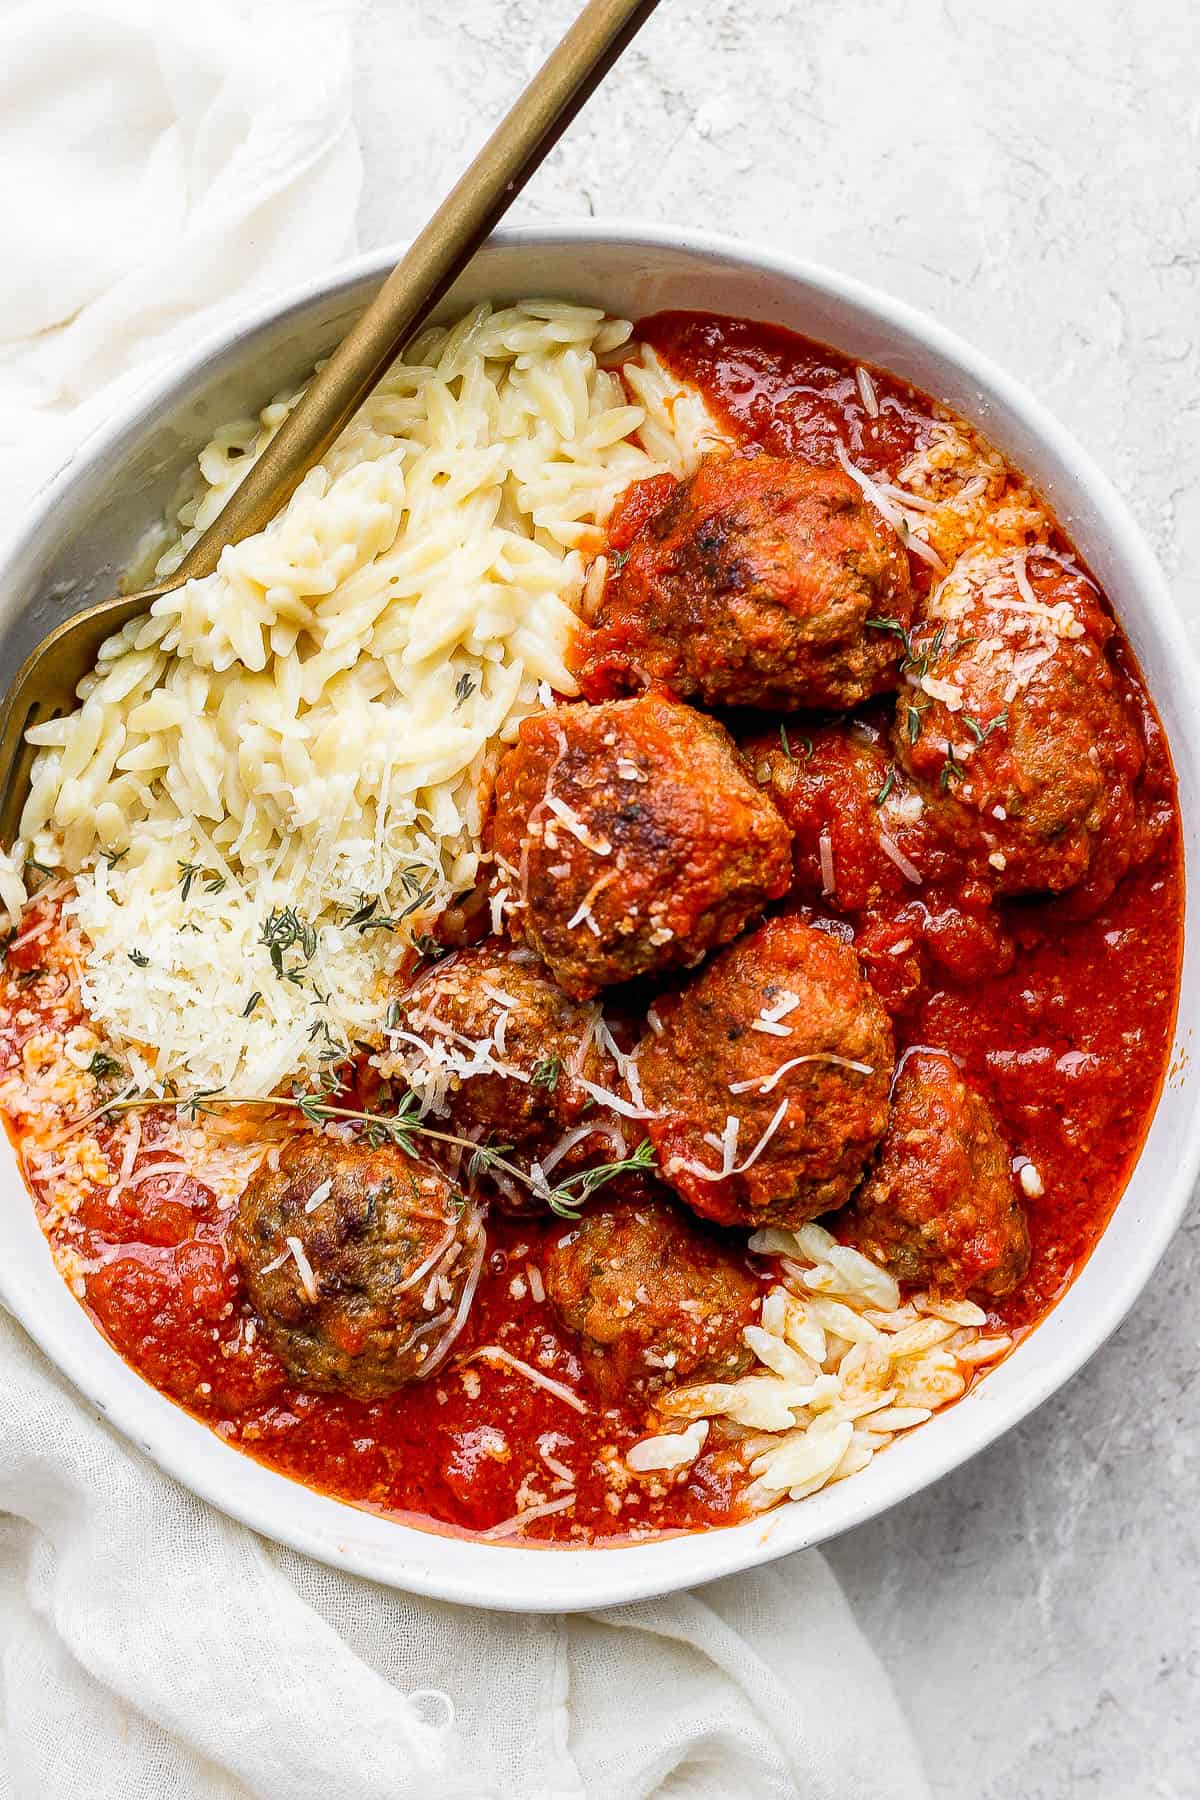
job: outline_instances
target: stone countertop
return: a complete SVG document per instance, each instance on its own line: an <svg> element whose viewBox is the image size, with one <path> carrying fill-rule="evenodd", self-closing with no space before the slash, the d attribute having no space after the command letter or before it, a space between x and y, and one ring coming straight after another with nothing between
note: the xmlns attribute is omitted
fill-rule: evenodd
<svg viewBox="0 0 1200 1800"><path fill-rule="evenodd" d="M513 213L516 221L635 217L718 228L803 254L869 281L941 318L1027 382L1093 453L1128 498L1160 557L1192 630L1200 634L1200 106L1194 76L1200 29L1186 0L1017 0L998 10L962 0L665 0L614 79L589 105ZM1200 1659L1200 1554L1194 1520L1200 1440L1192 1394L1200 1337L1192 1296L1200 1283L1200 1219L1192 1216L1126 1325L1060 1396L964 1470L831 1547L830 1556L908 1709L940 1800L1179 1800L1199 1792L1196 1681ZM570 0L366 0L359 22L358 111L368 171L359 228L364 247L410 234L574 13Z"/></svg>

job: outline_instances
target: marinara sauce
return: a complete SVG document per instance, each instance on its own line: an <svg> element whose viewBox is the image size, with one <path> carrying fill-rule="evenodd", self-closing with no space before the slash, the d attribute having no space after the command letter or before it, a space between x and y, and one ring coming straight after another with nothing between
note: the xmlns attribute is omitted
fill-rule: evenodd
<svg viewBox="0 0 1200 1800"><path fill-rule="evenodd" d="M1033 1325L1061 1293L1094 1245L1122 1192L1151 1119L1170 1053L1182 955L1184 886L1175 780L1165 738L1119 623L1110 652L1130 676L1141 700L1148 757L1141 798L1167 820L1154 858L1127 874L1110 900L1088 920L1072 920L1069 898L1011 901L997 909L1020 947L1011 972L975 983L944 981L923 987L897 1024L897 1051L920 1043L950 1050L989 1102L1005 1137L1037 1166L1045 1192L1025 1199L1033 1252L1028 1276L996 1312L1014 1330ZM869 414L855 365L836 351L769 324L700 314L665 313L640 323L639 333L676 375L703 391L711 410L740 442L826 464L835 461L837 443L875 480L893 480L924 440L935 406L928 396L883 372L870 371L878 415ZM933 575L927 563L911 560L915 587L926 590ZM1073 550L1060 533L1056 547Z"/></svg>
<svg viewBox="0 0 1200 1800"><path fill-rule="evenodd" d="M621 1454L645 1431L641 1408L601 1408L589 1394L575 1347L540 1295L539 1269L546 1243L565 1228L560 1220L493 1218L476 1300L451 1362L430 1380L371 1403L295 1389L248 1317L225 1245L235 1199L180 1171L172 1113L144 1112L136 1153L113 1199L114 1176L129 1146L104 1119L92 1131L101 1167L79 1168L80 1204L63 1217L42 1181L36 1142L14 1125L28 1180L65 1273L115 1347L149 1380L234 1445L289 1476L357 1504L436 1529L484 1533L532 1506L524 1541L611 1540L726 1523L736 1516L742 1472L730 1450L712 1446L682 1475L641 1482L621 1476ZM1117 636L1115 653L1142 694L1150 758L1144 793L1168 818L1153 859L1129 874L1095 916L1078 920L1064 900L1006 902L1000 910L1019 950L1009 973L973 983L946 970L911 995L896 1022L898 1051L917 1043L951 1050L986 1097L1007 1140L1039 1168L1043 1192L1026 1200L1033 1251L1028 1277L993 1317L1018 1334L1035 1324L1079 1270L1118 1200L1147 1129L1168 1062L1181 961L1183 884L1175 785L1166 746L1127 645ZM869 372L870 410L855 365L835 351L766 324L688 314L663 314L642 323L638 334L677 375L697 387L735 441L831 464L838 444L874 479L891 480L926 439L936 407L928 397L880 371ZM44 1038L86 1023L76 988L45 950L53 930L30 935L10 953L0 992L0 1074L14 1075ZM619 551L670 487L670 480L634 489L611 523L611 547ZM245 1117L225 1127L250 1145L269 1122ZM497 1349L542 1373L540 1386L495 1353ZM913 558L914 585L927 591L931 570Z"/></svg>

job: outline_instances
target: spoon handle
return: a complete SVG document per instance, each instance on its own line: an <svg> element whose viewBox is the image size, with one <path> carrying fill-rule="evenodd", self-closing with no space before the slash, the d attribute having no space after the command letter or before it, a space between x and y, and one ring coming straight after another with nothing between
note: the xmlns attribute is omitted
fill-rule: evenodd
<svg viewBox="0 0 1200 1800"><path fill-rule="evenodd" d="M196 542L167 586L211 573L224 547L262 529L286 502L307 471L320 460L420 324L445 293L655 7L657 0L591 0L397 265L210 526Z"/></svg>

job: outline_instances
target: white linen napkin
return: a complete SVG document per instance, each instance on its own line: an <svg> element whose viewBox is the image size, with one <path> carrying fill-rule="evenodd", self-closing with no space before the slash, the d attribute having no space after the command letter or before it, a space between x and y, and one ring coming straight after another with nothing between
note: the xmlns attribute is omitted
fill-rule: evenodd
<svg viewBox="0 0 1200 1800"><path fill-rule="evenodd" d="M690 1594L571 1619L500 1616L442 1605L349 1577L258 1539L159 1473L69 1389L9 1317L0 1312L0 1653L6 1725L0 1737L0 1800L167 1800L452 1800L633 1800L656 1793L680 1800L920 1800L929 1793L890 1688L822 1558L813 1552ZM0 519L9 519L131 385L226 313L352 252L360 171L350 106L353 5L337 0L180 5L173 0L42 0L16 9L0 0L0 159L8 201L0 222Z"/></svg>

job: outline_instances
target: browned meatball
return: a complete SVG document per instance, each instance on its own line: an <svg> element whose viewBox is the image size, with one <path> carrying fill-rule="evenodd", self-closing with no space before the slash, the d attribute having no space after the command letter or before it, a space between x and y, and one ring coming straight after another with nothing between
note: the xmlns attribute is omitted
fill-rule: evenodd
<svg viewBox="0 0 1200 1800"><path fill-rule="evenodd" d="M876 1164L838 1224L838 1234L891 1271L902 1282L925 1287L947 1297L993 1300L1011 1292L1028 1268L1030 1249L1026 1220L1014 1188L1009 1157L985 1100L965 1083L948 1053L917 1049L908 1054L895 1085L891 1117Z"/></svg>
<svg viewBox="0 0 1200 1800"><path fill-rule="evenodd" d="M502 1137L511 1144L539 1146L574 1126L595 1099L580 1082L620 1092L615 1062L602 1042L599 1006L573 1001L557 986L533 952L493 940L449 957L424 974L398 998L396 1026L389 1029L390 1050L376 1060L382 1074L403 1079L433 1113L452 1113L459 1131Z"/></svg>
<svg viewBox="0 0 1200 1800"><path fill-rule="evenodd" d="M503 759L496 780L494 826L499 892L509 905L508 927L540 955L566 993L581 999L636 975L694 964L713 946L728 942L766 902L785 893L790 881L789 833L768 799L754 786L729 734L716 721L659 696L559 708L522 722L517 745Z"/></svg>
<svg viewBox="0 0 1200 1800"><path fill-rule="evenodd" d="M1095 874L1109 892L1140 850L1134 789L1145 758L1144 744L1117 672L1104 650L1113 628L1091 583L1050 556L1035 552L971 565L944 582L934 599L935 613L914 630L893 735L897 758L925 795L928 823L987 874L999 894L1070 890Z"/></svg>
<svg viewBox="0 0 1200 1800"><path fill-rule="evenodd" d="M885 1128L893 1055L892 1033L884 1010L850 946L796 916L776 918L720 955L680 994L655 1003L659 1030L647 1039L638 1059L647 1107L659 1115L647 1122L664 1177L694 1210L721 1223L796 1225L845 1203Z"/></svg>
<svg viewBox="0 0 1200 1800"><path fill-rule="evenodd" d="M244 1190L231 1236L231 1249L270 1345L296 1381L306 1387L372 1398L433 1373L457 1336L482 1258L485 1239L480 1216L440 1170L391 1146L375 1148L306 1133L263 1162Z"/></svg>
<svg viewBox="0 0 1200 1800"><path fill-rule="evenodd" d="M575 650L581 689L591 699L653 685L715 705L744 705L785 710L803 707L847 708L896 685L900 647L895 637L867 626L868 619L883 614L906 624L913 608L907 551L848 474L792 458L750 454L709 457L635 536L621 571L608 580L592 633L580 635Z"/></svg>
<svg viewBox="0 0 1200 1800"><path fill-rule="evenodd" d="M741 1338L760 1291L741 1256L668 1203L651 1201L614 1205L588 1214L551 1248L543 1270L547 1296L562 1321L580 1337L582 1359L597 1390L610 1402L685 1381L730 1380L745 1372L754 1359Z"/></svg>

